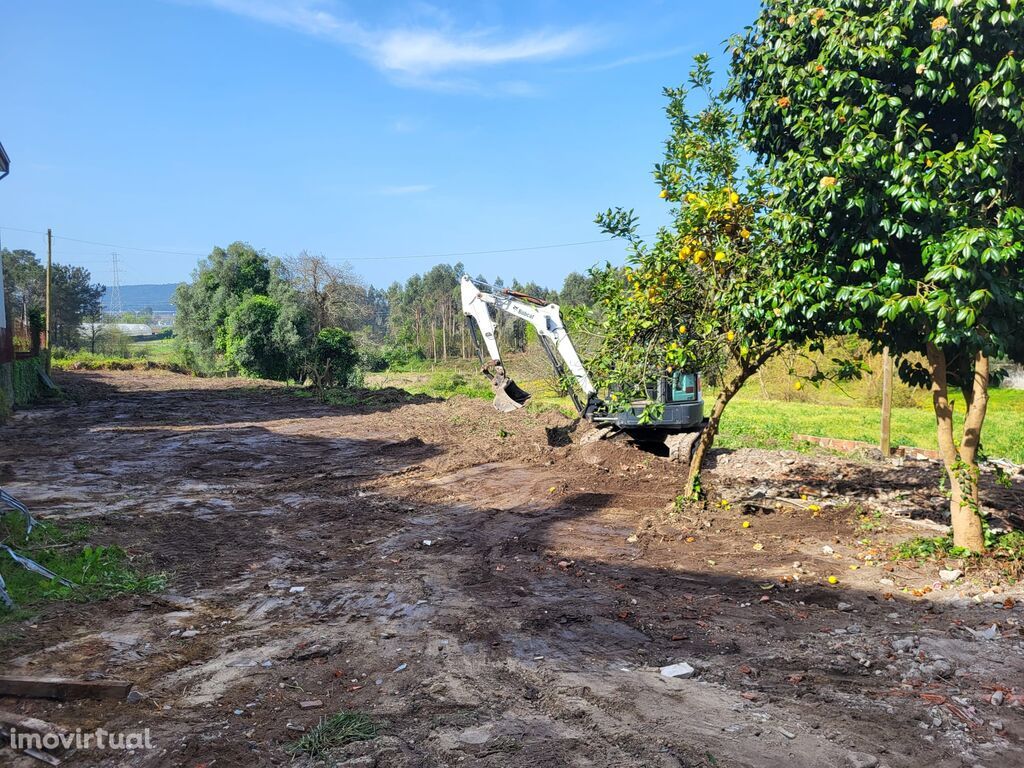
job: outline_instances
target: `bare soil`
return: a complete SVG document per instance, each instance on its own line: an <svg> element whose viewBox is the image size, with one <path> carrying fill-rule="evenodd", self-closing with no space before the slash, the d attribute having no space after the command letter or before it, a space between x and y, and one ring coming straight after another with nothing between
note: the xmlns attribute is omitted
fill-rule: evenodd
<svg viewBox="0 0 1024 768"><path fill-rule="evenodd" d="M59 381L79 402L26 412L0 431L0 478L39 515L55 521L86 520L94 526L93 542L123 545L145 569L168 573L168 593L89 604L48 605L33 621L0 626L0 655L9 674L128 678L144 696L140 703L54 702L0 697L0 707L78 729L151 730L154 750L64 753L64 765L171 766L313 765L283 750L323 716L345 709L369 713L381 735L335 751L329 759L350 766L891 766L1024 766L1024 645L1021 590L993 572L970 570L953 584L939 581L940 563L892 563L883 555L894 541L940 531L939 472L930 464L893 465L821 454L748 450L715 453L705 479L712 501L702 507L674 505L681 468L620 441L579 444L588 428L556 414L497 414L482 400L439 401L393 389L374 392L357 408L329 407L273 386L235 380L205 380L159 371L65 373ZM1024 488L1000 489L986 477L984 498L1000 523L1020 523ZM666 679L658 668L684 660L697 670L690 679ZM39 765L28 757L0 749L2 765ZM995 626L993 640L974 633Z"/></svg>

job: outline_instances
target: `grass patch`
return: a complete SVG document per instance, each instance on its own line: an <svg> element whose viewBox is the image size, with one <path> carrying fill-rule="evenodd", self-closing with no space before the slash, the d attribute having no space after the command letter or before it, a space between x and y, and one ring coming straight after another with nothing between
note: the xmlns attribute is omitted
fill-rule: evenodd
<svg viewBox="0 0 1024 768"><path fill-rule="evenodd" d="M1001 567L1016 579L1024 573L1024 531L1011 531L1004 533L994 533L986 531L986 541L988 548L985 553L975 553L954 545L952 535L933 537L919 537L900 543L893 548L892 554L893 560L902 560L933 561L953 558L978 561L987 560L993 564Z"/></svg>
<svg viewBox="0 0 1024 768"><path fill-rule="evenodd" d="M286 751L294 755L302 754L315 758L324 758L330 750L339 748L353 742L370 740L377 735L377 726L369 716L361 712L343 711L329 717L322 719L318 725L312 728L299 739L287 745Z"/></svg>
<svg viewBox="0 0 1024 768"><path fill-rule="evenodd" d="M177 340L172 336L146 341L135 341L130 344L129 351L132 358L138 357L160 363L181 363L181 357Z"/></svg>
<svg viewBox="0 0 1024 768"><path fill-rule="evenodd" d="M154 369L168 370L173 372L189 374L194 373L188 367L178 362L149 359L142 357L123 357L106 355L84 351L76 351L51 360L51 368L58 370L121 370Z"/></svg>
<svg viewBox="0 0 1024 768"><path fill-rule="evenodd" d="M880 430L880 411L875 407L761 399L744 390L726 409L718 442L721 447L793 448L792 434L796 433L870 442L878 442ZM983 442L986 454L1024 464L1024 392L1011 390L993 390L983 434ZM930 449L936 448L935 418L930 404L926 407L910 407L894 408L892 418L892 444ZM704 394L709 407L714 394L709 391ZM962 407L958 415L958 429L962 424Z"/></svg>
<svg viewBox="0 0 1024 768"><path fill-rule="evenodd" d="M0 572L17 607L13 611L0 605L0 622L24 617L27 609L45 602L65 600L80 602L99 600L126 593L149 593L161 591L167 586L164 574L144 574L137 569L123 549L115 546L92 545L87 542L91 529L81 522L64 528L42 520L38 522L30 535L26 539L24 521L20 514L12 512L0 519L0 540L20 554L33 560L56 574L73 582L76 586L71 588L28 571L13 561L6 552L0 552Z"/></svg>

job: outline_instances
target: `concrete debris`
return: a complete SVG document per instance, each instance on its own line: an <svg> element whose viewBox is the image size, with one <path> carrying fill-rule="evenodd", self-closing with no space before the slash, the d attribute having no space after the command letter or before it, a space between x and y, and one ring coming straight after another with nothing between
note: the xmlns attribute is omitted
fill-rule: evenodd
<svg viewBox="0 0 1024 768"><path fill-rule="evenodd" d="M1000 635L997 624L992 624L991 626L983 630L976 630L969 628L966 629L978 640L990 641L998 638Z"/></svg>
<svg viewBox="0 0 1024 768"><path fill-rule="evenodd" d="M323 707L323 702L320 700L308 700L299 702L299 707L304 710L311 709L319 708Z"/></svg>
<svg viewBox="0 0 1024 768"><path fill-rule="evenodd" d="M289 594L299 594L304 592L306 588L305 586L294 586L289 589Z"/></svg>
<svg viewBox="0 0 1024 768"><path fill-rule="evenodd" d="M891 640L892 649L897 652L902 652L912 650L917 644L917 638L913 636L908 636L901 638Z"/></svg>
<svg viewBox="0 0 1024 768"><path fill-rule="evenodd" d="M660 674L665 677L672 678L679 678L686 679L691 677L695 674L695 670L692 666L685 662L680 662L675 664L666 666L660 668Z"/></svg>
<svg viewBox="0 0 1024 768"><path fill-rule="evenodd" d="M847 763L850 768L876 768L879 763L878 757L865 753L852 751L847 754Z"/></svg>

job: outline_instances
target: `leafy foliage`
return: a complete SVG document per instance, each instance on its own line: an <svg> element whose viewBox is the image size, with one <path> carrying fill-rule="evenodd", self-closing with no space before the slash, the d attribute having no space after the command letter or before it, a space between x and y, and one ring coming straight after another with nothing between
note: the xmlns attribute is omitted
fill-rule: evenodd
<svg viewBox="0 0 1024 768"><path fill-rule="evenodd" d="M735 93L746 102L745 122L757 153L768 163L779 209L775 222L788 249L812 256L846 312L846 328L898 354L923 352L924 341L935 342L960 363L952 373L968 374L974 351L1019 359L1024 355L1021 319L1024 315L1024 170L1017 151L1024 140L1024 117L1020 97L1024 76L1018 57L1024 22L1018 1L978 0L859 2L836 0L810 10L800 2L769 2L745 37L734 41ZM927 371L904 360L900 375L918 384L927 383ZM793 298L809 308L814 304L797 295Z"/></svg>
<svg viewBox="0 0 1024 768"><path fill-rule="evenodd" d="M340 328L324 328L316 336L307 364L307 370L317 390L322 393L326 388L348 385L359 358L355 343L351 334Z"/></svg>
<svg viewBox="0 0 1024 768"><path fill-rule="evenodd" d="M51 345L77 349L83 341L79 330L84 320L98 312L104 287L91 282L91 275L88 269L53 263L51 277ZM27 327L44 327L46 267L31 250L3 250L0 254L3 263L5 303L12 317Z"/></svg>
<svg viewBox="0 0 1024 768"><path fill-rule="evenodd" d="M296 374L301 364L309 334L309 311L299 295L289 282L282 263L244 243L236 242L224 249L218 247L196 268L192 283L180 285L175 294L177 310L175 329L180 340L185 361L189 367L202 372L233 370L248 375L276 378L286 378Z"/></svg>
<svg viewBox="0 0 1024 768"><path fill-rule="evenodd" d="M904 381L932 387L940 450L952 485L951 512L956 543L975 550L984 547L977 482L977 462L993 358L1024 359L1024 170L1018 153L1024 139L1024 117L1020 97L1024 75L1017 57L1024 31L1024 18L1019 0L864 1L834 0L812 9L791 0L769 0L755 24L733 42L733 91L746 105L744 121L774 190L773 232L800 264L810 263L825 292L802 294L800 279L780 285L780 293L804 312L833 311L843 330L857 333L877 350L887 345L901 360L898 370ZM959 446L954 440L950 386L961 387L968 418ZM926 356L928 364L914 363L914 353Z"/></svg>
<svg viewBox="0 0 1024 768"><path fill-rule="evenodd" d="M628 263L623 271L610 266L596 273L595 292L603 317L604 344L592 362L595 377L610 388L613 402L643 397L649 381L678 369L700 370L723 383L705 434L691 467L690 486L694 488L700 460L711 445L722 411L747 378L788 342L801 339L811 330L827 324L826 313L799 313L774 290L782 258L776 242L760 224L766 213L766 189L759 169L739 175L739 157L743 149L737 117L722 94L712 90L708 55L696 56L688 87L665 89L670 130L663 162L653 169L661 197L673 205L673 227L661 229L654 243L645 243L637 234L637 220L631 210L610 209L596 217L603 231L628 240ZM706 104L696 115L688 111L687 100L696 93Z"/></svg>
<svg viewBox="0 0 1024 768"><path fill-rule="evenodd" d="M245 298L228 316L224 325L225 357L244 375L265 378L281 378L287 374L287 360L275 338L275 330L282 309L276 301L264 295L252 295Z"/></svg>

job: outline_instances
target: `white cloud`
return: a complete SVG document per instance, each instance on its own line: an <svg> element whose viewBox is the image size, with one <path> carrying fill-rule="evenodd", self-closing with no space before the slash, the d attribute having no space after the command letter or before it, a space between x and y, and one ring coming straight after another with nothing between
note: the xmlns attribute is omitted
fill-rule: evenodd
<svg viewBox="0 0 1024 768"><path fill-rule="evenodd" d="M389 186L383 187L379 190L379 194L390 196L404 196L424 193L433 189L433 185L427 184L411 184L409 185Z"/></svg>
<svg viewBox="0 0 1024 768"><path fill-rule="evenodd" d="M396 77L400 82L413 85L444 86L459 81L433 80L441 73L519 62L548 60L570 56L592 47L595 41L593 33L581 28L554 30L536 30L512 36L502 36L496 30L456 31L442 16L418 13L439 27L414 26L375 30L338 14L329 0L191 0L228 12L331 41L351 49L379 69Z"/></svg>
<svg viewBox="0 0 1024 768"><path fill-rule="evenodd" d="M587 72L601 72L641 63L677 57L693 49L695 46L680 46L669 49L628 56L602 63L576 68L572 71Z"/></svg>

